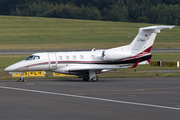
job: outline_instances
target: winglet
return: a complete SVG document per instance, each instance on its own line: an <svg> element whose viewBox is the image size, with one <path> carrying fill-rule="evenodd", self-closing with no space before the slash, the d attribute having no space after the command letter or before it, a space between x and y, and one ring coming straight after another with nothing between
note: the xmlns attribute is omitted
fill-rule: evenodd
<svg viewBox="0 0 180 120"><path fill-rule="evenodd" d="M135 68L138 64L140 62L141 58L139 58L132 67L128 67L131 68Z"/></svg>

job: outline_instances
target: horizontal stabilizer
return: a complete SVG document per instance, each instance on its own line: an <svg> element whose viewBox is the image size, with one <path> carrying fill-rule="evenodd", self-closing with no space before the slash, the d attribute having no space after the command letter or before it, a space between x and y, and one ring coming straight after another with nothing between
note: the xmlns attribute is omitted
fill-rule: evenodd
<svg viewBox="0 0 180 120"><path fill-rule="evenodd" d="M162 29L169 28L170 29L174 27L175 26L152 26L148 27L141 28L139 29L148 30L157 29L161 30Z"/></svg>

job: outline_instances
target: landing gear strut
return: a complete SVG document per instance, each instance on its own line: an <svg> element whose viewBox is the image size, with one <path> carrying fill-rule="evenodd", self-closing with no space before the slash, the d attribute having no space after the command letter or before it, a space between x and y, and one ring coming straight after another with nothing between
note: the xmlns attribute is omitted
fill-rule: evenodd
<svg viewBox="0 0 180 120"><path fill-rule="evenodd" d="M84 82L85 81L93 80L91 81L96 82L98 80L98 76L97 78L95 71L91 70L89 71L89 75L84 76L80 76L82 79L83 77Z"/></svg>
<svg viewBox="0 0 180 120"><path fill-rule="evenodd" d="M16 82L26 82L26 80L24 80L24 77L20 77L20 79Z"/></svg>
<svg viewBox="0 0 180 120"><path fill-rule="evenodd" d="M20 79L16 82L26 82L26 80L24 80L23 74L22 72Z"/></svg>
<svg viewBox="0 0 180 120"><path fill-rule="evenodd" d="M94 82L95 82L99 79L98 78L95 73L95 71L90 70L89 73L89 79L90 79Z"/></svg>

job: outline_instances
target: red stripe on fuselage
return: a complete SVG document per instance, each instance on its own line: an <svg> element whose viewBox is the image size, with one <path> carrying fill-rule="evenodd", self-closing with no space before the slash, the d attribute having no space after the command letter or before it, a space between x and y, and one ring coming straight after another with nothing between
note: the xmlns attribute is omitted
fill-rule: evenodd
<svg viewBox="0 0 180 120"><path fill-rule="evenodd" d="M18 68L16 70L27 67L38 65L49 64L49 62L42 62L44 63L40 63L29 65Z"/></svg>
<svg viewBox="0 0 180 120"><path fill-rule="evenodd" d="M122 59L125 60L129 60L135 58L137 58L150 54L150 53L152 46L151 46L142 52L134 56L128 58Z"/></svg>

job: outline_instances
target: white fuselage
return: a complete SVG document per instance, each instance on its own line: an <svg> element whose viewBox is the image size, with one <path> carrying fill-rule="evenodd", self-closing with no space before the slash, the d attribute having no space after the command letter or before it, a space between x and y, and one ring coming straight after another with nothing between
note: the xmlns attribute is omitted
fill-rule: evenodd
<svg viewBox="0 0 180 120"><path fill-rule="evenodd" d="M35 56L39 56L40 59L38 59L24 60L14 64L6 68L5 71L17 72L28 71L47 70L55 71L63 73L67 73L67 70L70 66L72 69L74 65L74 67L82 68L86 67L87 68L99 68L103 69L107 67L108 68L119 66L119 64L106 64L108 65L105 67L104 64L102 63L106 63L108 62L113 63L114 60L106 60L102 55L103 50L99 50L97 51L91 51L73 52L61 52L43 53L36 53L32 55ZM130 57L129 54L128 57ZM62 67L62 71L61 69Z"/></svg>
<svg viewBox="0 0 180 120"><path fill-rule="evenodd" d="M106 57L102 55L102 54L104 50L98 50L96 51L91 51L73 52L63 52L37 53L31 55L31 56L38 57L39 57L39 59L35 59L35 58L28 60L30 59L26 59L17 63L14 64L6 68L5 71L17 72L28 71L29 71L48 70L57 72L69 74L69 69L76 68L78 67L80 69L87 68L85 69L92 68L102 69L108 68L108 69L112 68L112 69L116 67L121 66L120 64L113 64L116 59L112 60L110 59L106 59ZM122 59L125 58L132 56L129 53L124 54L122 55Z"/></svg>
<svg viewBox="0 0 180 120"><path fill-rule="evenodd" d="M150 51L154 42L157 33L159 33L161 29L167 28L171 29L175 26L152 26L150 27L140 28L138 34L132 42L128 45L123 46L109 49L105 50L94 50L90 51L72 52L63 52L41 53L36 53L31 55L27 58L24 60L14 64L4 69L6 70L4 71L11 72L35 71L43 70L44 71L51 71L61 73L77 75L85 80L85 81L90 79L94 81L98 80L97 74L113 69L126 68L130 68L135 67L140 63L149 63L152 55L151 55ZM130 67L126 65L132 65L134 66Z"/></svg>

